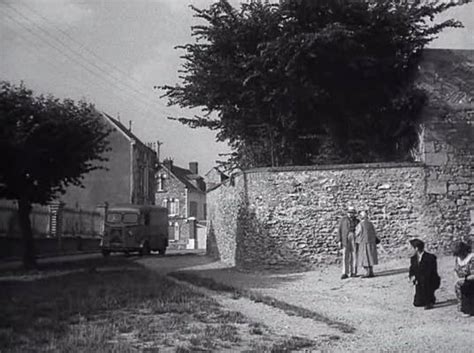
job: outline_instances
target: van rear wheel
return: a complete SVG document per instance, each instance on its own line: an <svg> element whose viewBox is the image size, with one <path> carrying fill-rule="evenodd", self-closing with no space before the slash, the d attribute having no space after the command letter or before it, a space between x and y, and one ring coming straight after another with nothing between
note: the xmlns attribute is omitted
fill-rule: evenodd
<svg viewBox="0 0 474 353"><path fill-rule="evenodd" d="M140 251L140 256L149 255L150 255L151 252L150 247L147 241L146 243L144 243Z"/></svg>
<svg viewBox="0 0 474 353"><path fill-rule="evenodd" d="M165 255L166 251L166 248L162 248L158 249L159 256L160 255Z"/></svg>

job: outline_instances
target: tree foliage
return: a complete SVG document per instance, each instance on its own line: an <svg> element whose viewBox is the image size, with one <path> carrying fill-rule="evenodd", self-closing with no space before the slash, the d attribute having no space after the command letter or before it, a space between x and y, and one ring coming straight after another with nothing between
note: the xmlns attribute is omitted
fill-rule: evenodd
<svg viewBox="0 0 474 353"><path fill-rule="evenodd" d="M469 1L443 3L438 1L402 0L331 1L289 0L280 5L259 1L242 4L239 9L222 0L205 9L192 8L202 24L192 27L194 42L176 48L184 50L181 83L175 86L162 86L170 104L188 108L201 107L205 115L177 119L192 127L206 127L217 131L217 140L228 141L234 150L233 160L239 167L324 163L339 161L349 162L399 160L407 158L408 152L415 140L420 111L426 101L426 94L416 86L415 80L423 48L445 28L462 26L458 21L450 20L439 23L433 22L435 16L452 7Z"/></svg>
<svg viewBox="0 0 474 353"><path fill-rule="evenodd" d="M45 204L65 192L67 185L80 185L84 174L103 167L101 163L107 160L102 154L108 150L107 137L109 133L100 117L100 113L91 105L84 102L77 103L67 99L62 101L53 97L34 96L32 91L22 85L16 86L6 82L0 82L0 150L2 151L0 159L0 198L18 201L21 228L27 247L32 247L31 230L29 215L32 203ZM31 265L34 261L33 249L27 248L25 261Z"/></svg>

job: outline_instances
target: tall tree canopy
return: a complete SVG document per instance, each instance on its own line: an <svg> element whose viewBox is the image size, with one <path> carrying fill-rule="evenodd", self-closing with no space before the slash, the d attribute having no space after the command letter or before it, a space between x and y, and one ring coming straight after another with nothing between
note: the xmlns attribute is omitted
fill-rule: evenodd
<svg viewBox="0 0 474 353"><path fill-rule="evenodd" d="M0 82L0 161L0 197L18 201L20 226L25 244L24 264L28 267L35 266L35 258L31 226L29 217L33 203L46 204L65 191L68 185L80 186L83 175L95 169L102 168L101 163L107 159L102 154L108 150L107 136L109 132L100 116L99 112L91 105L84 102L75 103L71 100L59 100L52 97L34 96L32 91L22 85L18 86L12 85L7 82Z"/></svg>
<svg viewBox="0 0 474 353"><path fill-rule="evenodd" d="M330 1L290 0L275 4L259 1L241 4L240 9L234 8L226 0L222 0L205 9L193 8L196 17L202 20L204 24L191 27L195 42L177 47L184 50L181 83L175 86L162 86L170 104L189 108L202 107L205 115L191 118L182 117L177 120L192 127L206 127L218 131L217 140L229 142L235 152L231 161L241 167L342 162L394 161L406 159L416 138L420 112L426 101L426 94L414 84L424 47L446 27L461 27L460 23L454 20L434 23L435 16L454 6L469 2L470 0L446 3L438 1L373 0L357 1L352 0Z"/></svg>

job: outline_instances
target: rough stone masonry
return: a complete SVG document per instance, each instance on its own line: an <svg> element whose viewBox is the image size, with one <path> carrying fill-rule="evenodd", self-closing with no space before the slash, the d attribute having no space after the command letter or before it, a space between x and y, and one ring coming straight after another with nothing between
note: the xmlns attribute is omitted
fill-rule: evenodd
<svg viewBox="0 0 474 353"><path fill-rule="evenodd" d="M426 110L416 163L399 163L344 165L253 169L238 174L207 193L208 215L208 253L232 265L249 268L257 266L306 266L338 259L337 234L338 221L349 203L360 209L368 209L377 231L382 240L381 249L387 255L406 254L407 242L411 237L417 236L427 241L429 250L440 253L449 250L455 240L472 238L474 231L474 125L474 109L471 86L473 67L466 64L465 52L427 51L432 56L425 64L422 86L431 93L431 104Z"/></svg>
<svg viewBox="0 0 474 353"><path fill-rule="evenodd" d="M474 185L473 172L473 128L470 110L462 109L443 119L435 119L425 126L420 147L420 163L393 163L275 168L262 168L245 171L208 193L209 221L208 252L226 262L241 267L291 265L303 266L335 260L338 254L337 224L349 203L359 209L368 209L382 241L382 248L388 255L400 253L406 248L408 239L415 236L423 238L428 242L430 250L437 252L449 250L454 240L467 237L472 234Z"/></svg>
<svg viewBox="0 0 474 353"><path fill-rule="evenodd" d="M383 246L390 252L405 245L407 238L413 236L416 232L422 212L424 193L424 167L420 164L378 164L376 165L350 165L280 169L254 169L236 177L233 183L226 184L208 194L209 214L212 224L209 240L216 243L208 245L210 253L217 255L224 261L243 267L286 265L301 266L329 261L339 253L337 231L338 223L349 203L359 209L369 209L382 241Z"/></svg>

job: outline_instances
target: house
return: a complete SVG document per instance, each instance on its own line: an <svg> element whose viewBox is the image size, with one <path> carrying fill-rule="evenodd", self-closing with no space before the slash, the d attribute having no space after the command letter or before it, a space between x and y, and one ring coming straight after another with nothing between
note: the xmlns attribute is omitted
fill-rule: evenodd
<svg viewBox="0 0 474 353"><path fill-rule="evenodd" d="M32 228L35 237L66 237L70 236L97 237L102 231L103 214L105 203L111 204L126 203L151 205L155 204L155 175L157 164L157 156L155 151L144 144L128 129L119 121L104 113L102 118L111 131L108 137L110 150L105 155L109 160L102 163L106 169L92 171L84 176L83 187L69 186L65 193L47 206L34 205L31 215ZM0 199L0 236L13 237L19 237L19 229L16 203Z"/></svg>
<svg viewBox="0 0 474 353"><path fill-rule="evenodd" d="M170 246L178 249L189 248L193 249L205 247L205 237L201 234L205 232L204 225L206 218L206 186L204 180L198 173L198 162L193 162L189 163L189 169L182 168L174 165L172 159L165 159L159 166L156 176L156 182L157 188L155 196L156 204L168 208L169 212L170 224L169 234L170 242Z"/></svg>
<svg viewBox="0 0 474 353"><path fill-rule="evenodd" d="M212 189L227 179L228 179L228 176L224 173L217 167L214 167L208 171L204 176L204 178L206 185L206 190Z"/></svg>
<svg viewBox="0 0 474 353"><path fill-rule="evenodd" d="M108 138L110 150L106 155L108 161L104 163L105 170L95 170L84 176L83 184L84 188L73 186L69 187L64 195L60 196L60 200L67 207L75 209L91 209L106 202L109 204L126 203L150 205L155 204L155 176L157 164L157 156L155 151L143 143L132 133L130 128L126 128L120 121L106 114L102 114L104 121L112 130Z"/></svg>

